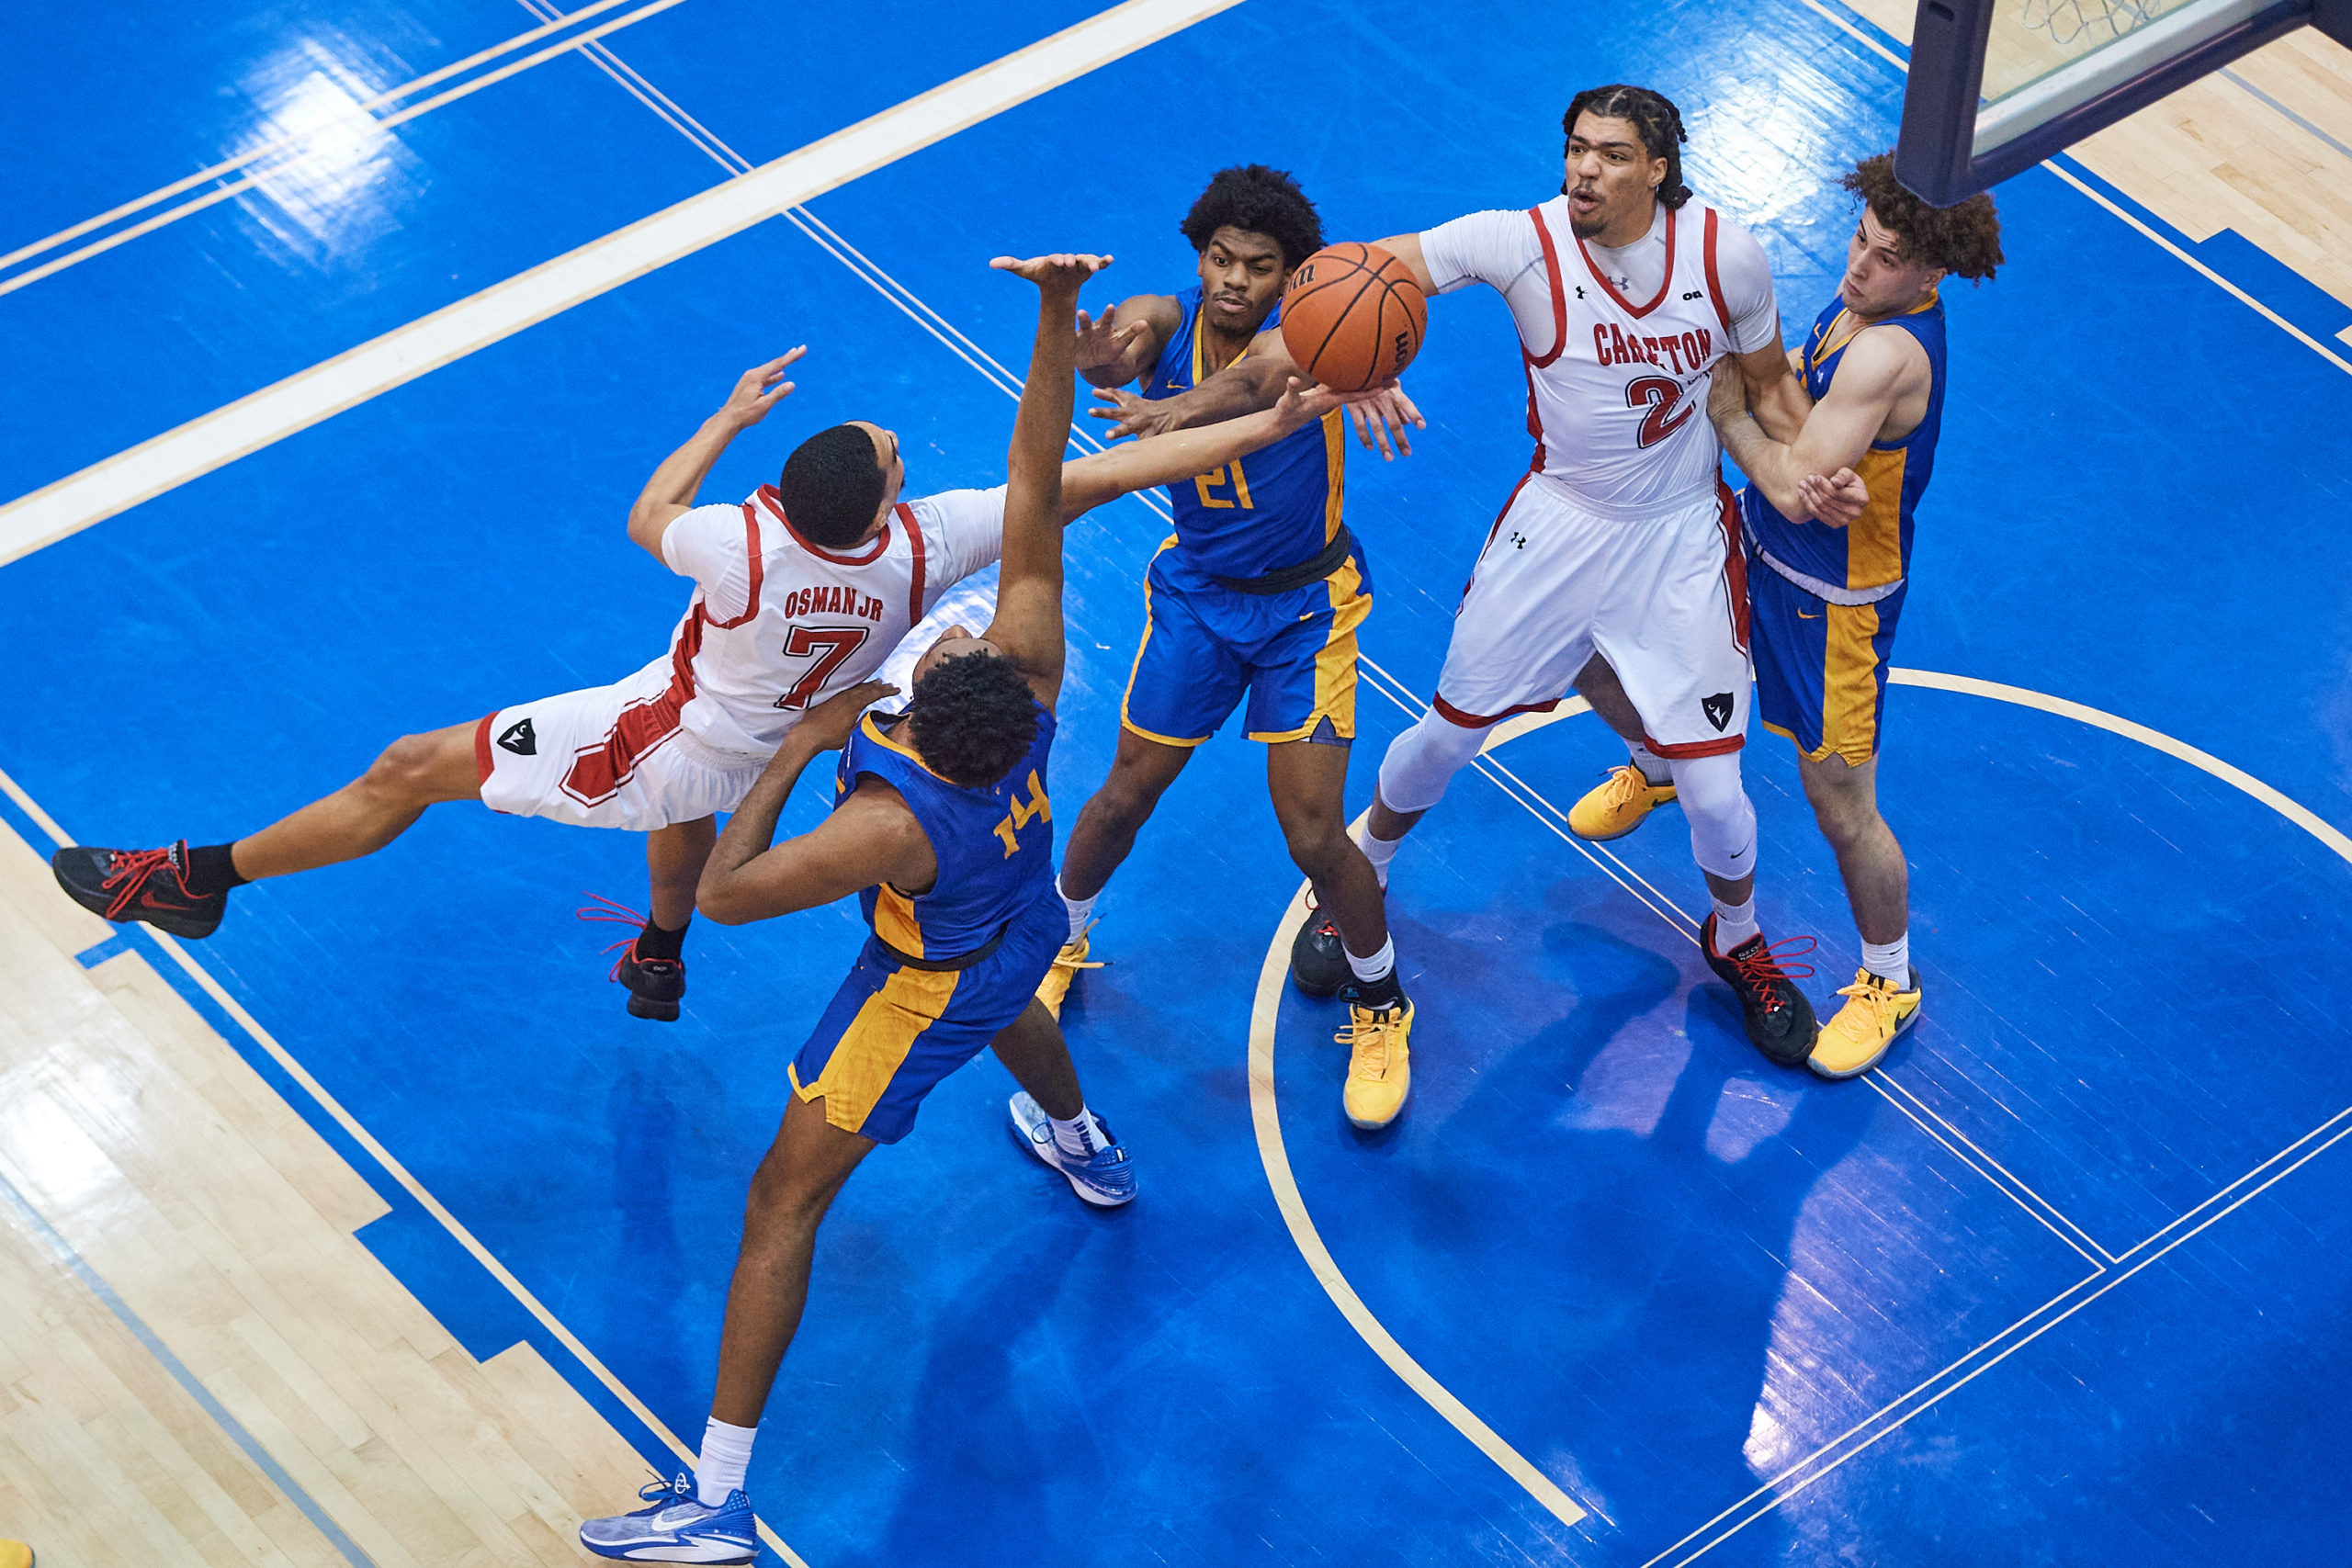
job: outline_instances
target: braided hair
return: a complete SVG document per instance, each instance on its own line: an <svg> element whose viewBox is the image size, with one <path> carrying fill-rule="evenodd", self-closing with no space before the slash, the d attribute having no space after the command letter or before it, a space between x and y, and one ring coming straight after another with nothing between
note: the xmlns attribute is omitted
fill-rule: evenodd
<svg viewBox="0 0 2352 1568"><path fill-rule="evenodd" d="M1656 196L1668 209L1679 209L1693 194L1682 179L1680 146L1687 139L1679 111L1672 102L1653 89L1623 84L1614 84L1588 89L1576 95L1562 120L1563 134L1573 139L1576 123L1584 113L1627 120L1634 126L1648 156L1666 160L1667 172Z"/></svg>

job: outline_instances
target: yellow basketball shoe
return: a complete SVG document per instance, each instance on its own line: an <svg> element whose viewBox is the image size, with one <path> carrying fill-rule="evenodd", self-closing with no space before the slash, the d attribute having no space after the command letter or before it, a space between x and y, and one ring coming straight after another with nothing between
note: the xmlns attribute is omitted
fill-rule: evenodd
<svg viewBox="0 0 2352 1568"><path fill-rule="evenodd" d="M1838 1013L1821 1029L1806 1065L1815 1073L1833 1079L1858 1076L1879 1063L1895 1040L1917 1021L1924 993L1915 966L1909 971L1910 989L1898 991L1892 981L1863 969L1858 971L1855 983L1837 993L1847 999Z"/></svg>
<svg viewBox="0 0 2352 1568"><path fill-rule="evenodd" d="M1075 941L1065 944L1057 953L1046 975L1040 980L1035 994L1057 1021L1072 983L1080 970L1102 967L1102 962L1089 962L1091 927Z"/></svg>
<svg viewBox="0 0 2352 1568"><path fill-rule="evenodd" d="M0 1568L32 1568L34 1554L30 1546L19 1540L0 1540Z"/></svg>
<svg viewBox="0 0 2352 1568"><path fill-rule="evenodd" d="M1355 1127L1370 1130L1385 1126L1398 1115L1410 1089L1408 1039L1414 1013L1412 1001L1400 996L1398 1000L1379 1007L1351 1000L1351 1026L1334 1036L1337 1041L1351 1047L1351 1059L1343 1094L1343 1109Z"/></svg>
<svg viewBox="0 0 2352 1568"><path fill-rule="evenodd" d="M1650 784L1639 767L1629 762L1607 771L1604 781L1579 799L1567 814L1571 832L1589 841L1605 841L1624 836L1636 829L1657 806L1677 799L1677 789L1670 784L1660 785Z"/></svg>

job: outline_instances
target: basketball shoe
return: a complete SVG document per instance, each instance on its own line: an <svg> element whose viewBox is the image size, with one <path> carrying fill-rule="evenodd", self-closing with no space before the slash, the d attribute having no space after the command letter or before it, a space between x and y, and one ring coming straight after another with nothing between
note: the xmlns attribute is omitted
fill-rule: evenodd
<svg viewBox="0 0 2352 1568"><path fill-rule="evenodd" d="M11 1540L0 1541L0 1568L33 1568L35 1559L32 1548L25 1542Z"/></svg>
<svg viewBox="0 0 2352 1568"><path fill-rule="evenodd" d="M1674 784L1652 784L1638 767L1629 762L1606 771L1603 783L1584 795L1571 808L1567 818L1572 833L1589 841L1605 841L1625 836L1637 829L1656 807L1678 798Z"/></svg>
<svg viewBox="0 0 2352 1568"><path fill-rule="evenodd" d="M227 891L198 895L187 885L188 845L184 839L165 848L134 852L79 846L59 849L51 857L52 873L61 887L80 905L113 922L142 921L175 936L196 939L209 936L218 928L225 912Z"/></svg>
<svg viewBox="0 0 2352 1568"><path fill-rule="evenodd" d="M1011 1096L1009 1105L1014 1134L1039 1160L1064 1175L1079 1197L1091 1205L1106 1208L1125 1205L1136 1197L1138 1184L1128 1156L1098 1115L1094 1122L1107 1143L1081 1159L1062 1150L1046 1113L1025 1090Z"/></svg>
<svg viewBox="0 0 2352 1568"><path fill-rule="evenodd" d="M1037 987L1035 995L1054 1018L1058 1021L1064 1002L1079 971L1104 966L1099 961L1089 961L1091 926L1074 941L1064 944L1057 953L1051 966Z"/></svg>
<svg viewBox="0 0 2352 1568"><path fill-rule="evenodd" d="M1813 975L1811 966L1783 962L1813 950L1813 938L1790 939L1777 951L1766 943L1760 931L1726 955L1719 956L1715 945L1716 917L1710 912L1699 935L1703 955L1710 969L1729 985L1741 1003L1747 1038L1765 1057L1780 1066L1792 1067L1809 1059L1819 1028L1810 1003L1790 976Z"/></svg>
<svg viewBox="0 0 2352 1568"><path fill-rule="evenodd" d="M1294 984L1302 995L1318 999L1333 997L1354 979L1337 924L1321 912L1309 893L1307 919L1294 940L1290 967Z"/></svg>
<svg viewBox="0 0 2352 1568"><path fill-rule="evenodd" d="M619 953L608 974L608 980L624 986L629 994L626 1007L630 1015L660 1021L677 1021L685 986L683 958L639 957L636 947L650 926L648 918L605 896L585 893L593 903L575 911L578 919L636 927L637 934L608 945L603 952Z"/></svg>
<svg viewBox="0 0 2352 1568"><path fill-rule="evenodd" d="M578 1534L583 1547L602 1557L639 1562L704 1563L751 1563L758 1549L755 1517L747 1495L741 1489L730 1492L722 1506L714 1508L699 1504L693 1475L681 1472L673 1483L653 1482L640 1490L640 1498L650 1506L630 1513L584 1521Z"/></svg>
<svg viewBox="0 0 2352 1568"><path fill-rule="evenodd" d="M1351 1050L1342 1107L1353 1126L1368 1130L1385 1127L1398 1115L1409 1092L1410 1077L1408 1042L1414 1013L1413 1004L1398 991L1395 1001L1372 1007L1351 996L1351 1026L1333 1037Z"/></svg>
<svg viewBox="0 0 2352 1568"><path fill-rule="evenodd" d="M1916 966L1909 970L1910 988L1897 990L1894 982L1865 968L1858 971L1854 984L1837 993L1848 1000L1822 1030L1806 1064L1815 1073L1831 1079L1859 1076L1878 1063L1894 1042L1916 1023L1924 994Z"/></svg>

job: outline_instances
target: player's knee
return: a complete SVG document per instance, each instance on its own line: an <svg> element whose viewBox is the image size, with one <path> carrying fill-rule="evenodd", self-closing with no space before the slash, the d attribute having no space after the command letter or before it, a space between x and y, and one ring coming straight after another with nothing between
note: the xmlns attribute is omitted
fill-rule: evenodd
<svg viewBox="0 0 2352 1568"><path fill-rule="evenodd" d="M1456 725L1433 710L1393 741L1382 761L1379 775L1380 799L1396 813L1413 813L1430 809L1442 796L1453 774L1476 758L1491 726L1474 728Z"/></svg>
<svg viewBox="0 0 2352 1568"><path fill-rule="evenodd" d="M1095 818L1100 825L1116 832L1132 833L1147 821L1156 807L1159 793L1139 779L1115 769L1086 804L1082 816Z"/></svg>
<svg viewBox="0 0 2352 1568"><path fill-rule="evenodd" d="M1707 757L1668 760L1679 805L1690 828L1693 856L1703 871L1732 880L1752 874L1755 864L1756 817L1742 781L1737 752Z"/></svg>
<svg viewBox="0 0 2352 1568"><path fill-rule="evenodd" d="M747 1196L743 1245L746 1251L756 1251L766 1246L784 1245L820 1222L835 1189L814 1186L773 1149L756 1171Z"/></svg>
<svg viewBox="0 0 2352 1568"><path fill-rule="evenodd" d="M401 800L430 796L440 760L432 736L408 735L394 740L370 766L362 782L376 791Z"/></svg>
<svg viewBox="0 0 2352 1568"><path fill-rule="evenodd" d="M1306 812L1285 818L1282 824L1290 858L1302 873L1319 881L1336 873L1345 855L1353 852L1342 820L1337 813Z"/></svg>

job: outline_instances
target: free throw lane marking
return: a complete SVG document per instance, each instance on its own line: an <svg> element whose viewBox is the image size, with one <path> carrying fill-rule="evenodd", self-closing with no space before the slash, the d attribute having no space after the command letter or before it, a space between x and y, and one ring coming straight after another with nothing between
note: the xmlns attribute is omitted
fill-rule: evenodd
<svg viewBox="0 0 2352 1568"><path fill-rule="evenodd" d="M0 507L0 565L21 557L718 242L1239 4L1241 0L1128 0L1125 3L791 153L212 412Z"/></svg>

